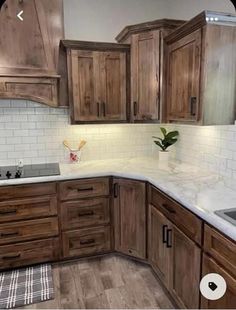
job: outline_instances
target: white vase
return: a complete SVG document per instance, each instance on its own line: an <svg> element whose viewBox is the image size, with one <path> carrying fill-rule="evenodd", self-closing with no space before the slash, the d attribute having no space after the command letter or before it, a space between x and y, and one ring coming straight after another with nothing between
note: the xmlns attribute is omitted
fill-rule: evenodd
<svg viewBox="0 0 236 310"><path fill-rule="evenodd" d="M169 158L169 151L159 151L159 161L162 162L166 162L164 163L168 162Z"/></svg>

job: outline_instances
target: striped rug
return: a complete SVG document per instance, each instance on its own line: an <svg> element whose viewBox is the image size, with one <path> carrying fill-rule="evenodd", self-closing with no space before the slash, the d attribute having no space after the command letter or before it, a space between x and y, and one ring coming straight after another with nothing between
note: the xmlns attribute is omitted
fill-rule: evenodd
<svg viewBox="0 0 236 310"><path fill-rule="evenodd" d="M31 267L21 269L16 269L11 271L5 272L0 273L0 309L6 309L18 307L49 300L54 298L54 292L51 265L45 264Z"/></svg>

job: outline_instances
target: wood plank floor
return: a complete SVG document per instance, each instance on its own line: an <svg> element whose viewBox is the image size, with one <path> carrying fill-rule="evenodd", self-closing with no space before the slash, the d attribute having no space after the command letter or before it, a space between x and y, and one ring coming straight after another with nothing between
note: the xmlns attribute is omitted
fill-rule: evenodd
<svg viewBox="0 0 236 310"><path fill-rule="evenodd" d="M54 265L53 270L53 274L55 286L55 299L53 300L25 307L23 309L109 309L141 309L152 308L173 309L174 306L162 288L159 282L154 275L150 267L116 255L108 255L108 256L70 263Z"/></svg>

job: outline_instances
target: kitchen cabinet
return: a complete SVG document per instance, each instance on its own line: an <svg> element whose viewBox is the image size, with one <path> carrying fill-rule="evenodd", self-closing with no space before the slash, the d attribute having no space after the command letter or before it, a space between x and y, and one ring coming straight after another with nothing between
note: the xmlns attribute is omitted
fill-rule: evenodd
<svg viewBox="0 0 236 310"><path fill-rule="evenodd" d="M225 280L227 285L227 289L225 295L221 298L217 300L209 300L201 296L201 309L235 309L236 307L236 278L234 277L221 266L212 258L205 254L203 255L202 276L202 277L210 273L216 273L222 276Z"/></svg>
<svg viewBox="0 0 236 310"><path fill-rule="evenodd" d="M68 75L70 99L71 117L72 123L88 123L93 122L98 123L103 122L127 122L128 118L128 113L127 106L129 102L129 45L123 45L108 43L102 43L75 41L67 41L65 40L61 43L67 48Z"/></svg>
<svg viewBox="0 0 236 310"><path fill-rule="evenodd" d="M169 33L170 31L183 24L183 21L164 19L125 27L115 39L120 43L127 43L131 44L131 102L130 111L132 122L156 122L160 121L164 93L163 91L165 86L163 80L165 74L164 69L164 50L163 37Z"/></svg>
<svg viewBox="0 0 236 310"><path fill-rule="evenodd" d="M172 123L183 123L205 125L224 125L233 124L236 116L235 104L236 96L236 85L235 81L236 71L236 61L235 57L236 41L236 17L224 14L211 12L203 12L165 37L167 55L166 64L167 75L166 100L164 113L163 118Z"/></svg>
<svg viewBox="0 0 236 310"><path fill-rule="evenodd" d="M149 203L148 240L148 258L158 276L165 285L180 308L199 308L199 287L200 279L201 257L201 252L200 247L175 225L179 226L178 217L178 210L172 202L165 197L165 203L163 203L161 196L159 196L159 192L153 187L149 189ZM172 215L169 219L164 215L163 211L164 207L167 211L167 213ZM173 215L177 217L177 222L173 216ZM157 195L153 194L156 190ZM158 201L157 197L160 197Z"/></svg>
<svg viewBox="0 0 236 310"><path fill-rule="evenodd" d="M86 179L60 182L59 186L60 196L60 207L61 229L62 246L61 250L62 254L62 258L71 258L110 252L112 240L111 232L110 207L110 189L109 178L97 178L93 179Z"/></svg>
<svg viewBox="0 0 236 310"><path fill-rule="evenodd" d="M145 183L138 181L123 179L113 179L114 196L113 200L114 218L115 242L115 250L124 253L128 255L144 259L146 258L146 206Z"/></svg>
<svg viewBox="0 0 236 310"><path fill-rule="evenodd" d="M46 104L50 106L55 107L62 105L67 105L67 95L64 76L63 65L63 57L60 57L59 45L64 36L63 7L63 0L51 0L23 1L7 0L3 5L0 14L0 40L1 44L0 55L0 98L7 99L26 99ZM16 14L23 10L23 21L17 18Z"/></svg>

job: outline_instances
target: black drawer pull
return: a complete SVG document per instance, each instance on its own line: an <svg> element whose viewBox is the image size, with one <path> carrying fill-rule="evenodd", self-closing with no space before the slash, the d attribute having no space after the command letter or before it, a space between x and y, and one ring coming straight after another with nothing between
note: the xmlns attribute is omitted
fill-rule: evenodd
<svg viewBox="0 0 236 310"><path fill-rule="evenodd" d="M16 254L18 255L10 256L3 256L2 258L3 260L7 260L16 259L21 257L21 254Z"/></svg>
<svg viewBox="0 0 236 310"><path fill-rule="evenodd" d="M19 232L10 232L8 233L0 233L0 237L4 237L2 238L6 237L17 236L19 235Z"/></svg>
<svg viewBox="0 0 236 310"><path fill-rule="evenodd" d="M167 248L172 248L172 229L167 229Z"/></svg>
<svg viewBox="0 0 236 310"><path fill-rule="evenodd" d="M95 189L93 187L85 188L72 188L70 187L67 189L72 190L77 190L79 192L88 191L92 191Z"/></svg>
<svg viewBox="0 0 236 310"><path fill-rule="evenodd" d="M81 217L90 216L94 215L94 211L90 211L86 212L82 212L78 213L78 216Z"/></svg>
<svg viewBox="0 0 236 310"><path fill-rule="evenodd" d="M87 240L81 240L80 243L82 245L87 245L95 243L95 239L89 239Z"/></svg>
<svg viewBox="0 0 236 310"><path fill-rule="evenodd" d="M137 116L138 112L137 102L135 101L133 104L133 110L134 116Z"/></svg>
<svg viewBox="0 0 236 310"><path fill-rule="evenodd" d="M114 198L117 198L119 193L118 190L119 192L118 183L115 183L114 186Z"/></svg>
<svg viewBox="0 0 236 310"><path fill-rule="evenodd" d="M17 210L15 209L11 210L0 210L0 215L4 215L15 214L17 213Z"/></svg>
<svg viewBox="0 0 236 310"><path fill-rule="evenodd" d="M171 208L168 204L163 203L162 206L163 208L167 209L168 212L174 214L177 212Z"/></svg>
<svg viewBox="0 0 236 310"><path fill-rule="evenodd" d="M164 244L167 243L167 230L168 226L167 225L163 225L162 228L162 240Z"/></svg>

